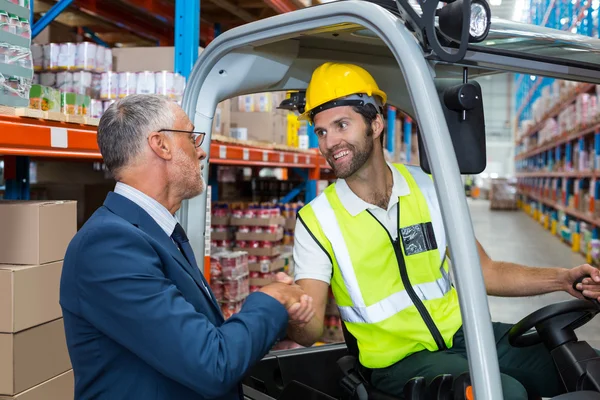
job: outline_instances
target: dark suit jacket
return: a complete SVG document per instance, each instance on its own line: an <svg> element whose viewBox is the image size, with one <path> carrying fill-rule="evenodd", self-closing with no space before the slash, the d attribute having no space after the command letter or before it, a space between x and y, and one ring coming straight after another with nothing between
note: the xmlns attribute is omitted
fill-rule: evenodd
<svg viewBox="0 0 600 400"><path fill-rule="evenodd" d="M72 240L66 253L61 281L60 296L68 347L75 376L75 399L137 400L238 399L242 398L240 382L248 370L267 353L274 343L285 334L288 318L286 309L275 299L262 293L253 293L246 299L241 312L225 321L212 294L208 295L202 284L204 277L188 263L171 239L143 209L124 197L111 192L102 207L98 209Z"/></svg>

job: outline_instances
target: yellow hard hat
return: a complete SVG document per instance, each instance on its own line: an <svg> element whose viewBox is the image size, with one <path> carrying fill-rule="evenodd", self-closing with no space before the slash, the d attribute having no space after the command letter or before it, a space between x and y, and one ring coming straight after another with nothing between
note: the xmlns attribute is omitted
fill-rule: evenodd
<svg viewBox="0 0 600 400"><path fill-rule="evenodd" d="M298 118L312 120L313 111L318 111L318 108L332 101L353 95L361 94L365 94L369 97L373 97L378 96L382 106L386 103L387 99L386 93L380 90L374 78L363 68L352 64L327 62L318 67L313 73L311 80L306 91L306 101L305 112ZM342 102L338 102L334 105L347 105Z"/></svg>

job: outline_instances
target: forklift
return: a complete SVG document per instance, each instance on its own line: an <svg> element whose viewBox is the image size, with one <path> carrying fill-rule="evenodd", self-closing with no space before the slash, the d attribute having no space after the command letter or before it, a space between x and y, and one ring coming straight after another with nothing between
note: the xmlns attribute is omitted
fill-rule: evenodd
<svg viewBox="0 0 600 400"><path fill-rule="evenodd" d="M405 383L404 398L419 400L460 399L503 400L498 362L485 286L461 175L476 175L486 168L486 147L482 92L477 80L487 75L511 72L600 84L600 40L557 30L493 18L487 0L428 0L416 4L407 0L344 0L310 7L250 23L230 30L219 36L202 52L189 78L183 99L183 108L199 130L207 133L203 148L210 155L212 121L218 103L232 97L259 92L278 91L296 92L280 106L302 112L304 105L303 93L315 68L326 61L355 63L369 71L389 97L388 102L411 117L419 126L418 139L421 169L433 176L452 256L454 284L458 293L468 351L469 373L455 379L449 375L441 375L428 384L419 376ZM322 399L391 400L395 398L375 389L357 367L358 347L345 329L345 343L309 348L270 352L244 379L245 399ZM600 399L600 359L586 342L578 340L574 330L591 320L600 310L599 304L592 300L572 300L547 306L522 319L510 331L510 345L523 347L543 342L554 359L567 393L554 399ZM198 254L204 254L206 194L183 203L180 218ZM208 168L204 168L204 179L208 180Z"/></svg>

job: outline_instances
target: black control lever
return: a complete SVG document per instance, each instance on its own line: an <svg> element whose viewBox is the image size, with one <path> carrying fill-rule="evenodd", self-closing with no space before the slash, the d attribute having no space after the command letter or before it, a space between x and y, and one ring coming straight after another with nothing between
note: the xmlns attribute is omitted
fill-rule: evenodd
<svg viewBox="0 0 600 400"><path fill-rule="evenodd" d="M434 400L453 400L452 387L453 389L453 379L452 375L448 374L445 374L436 376L429 386L428 391L428 395L427 399Z"/></svg>
<svg viewBox="0 0 600 400"><path fill-rule="evenodd" d="M409 380L404 386L403 390L404 398L407 400L428 400L427 393L426 381L424 377L416 377Z"/></svg>
<svg viewBox="0 0 600 400"><path fill-rule="evenodd" d="M468 372L465 372L456 379L454 383L454 395L453 400L473 400L472 393L472 388L471 384L470 375Z"/></svg>
<svg viewBox="0 0 600 400"><path fill-rule="evenodd" d="M574 282L572 288L576 291L582 292L581 290L577 289L577 285L580 283L582 283L584 279L589 278L591 279L591 276L587 275L581 277ZM600 302L598 302L597 298L592 298L584 296L585 299L590 301L600 308Z"/></svg>

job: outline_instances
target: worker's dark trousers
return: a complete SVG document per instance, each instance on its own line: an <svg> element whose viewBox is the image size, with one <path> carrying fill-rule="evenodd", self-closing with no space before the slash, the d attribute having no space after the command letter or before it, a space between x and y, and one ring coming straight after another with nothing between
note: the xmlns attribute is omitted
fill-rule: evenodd
<svg viewBox="0 0 600 400"><path fill-rule="evenodd" d="M494 322L493 327L500 367L504 399L510 400L524 400L542 397L553 397L564 392L558 373L548 350L541 344L529 347L521 348L512 347L508 342L508 332L512 325ZM454 345L450 350L435 352L423 351L414 354L387 368L372 370L371 383L380 390L402 398L404 384L413 377L418 376L425 377L428 383L439 374L450 374L456 377L469 370L466 346L463 329L461 327L454 337Z"/></svg>

